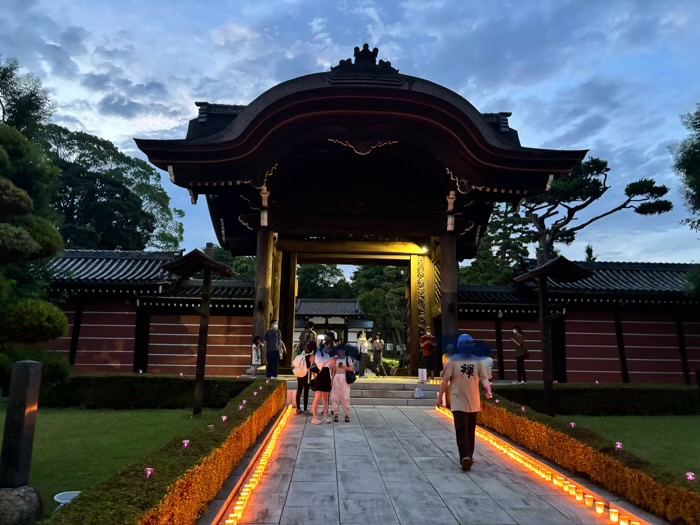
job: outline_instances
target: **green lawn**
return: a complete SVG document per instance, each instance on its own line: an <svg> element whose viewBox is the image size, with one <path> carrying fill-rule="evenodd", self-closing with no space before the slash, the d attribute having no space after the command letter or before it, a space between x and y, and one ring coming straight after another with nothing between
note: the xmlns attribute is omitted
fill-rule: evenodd
<svg viewBox="0 0 700 525"><path fill-rule="evenodd" d="M574 421L579 427L586 427L614 442L621 441L625 450L671 472L684 476L685 472L691 471L700 476L700 416L605 416L601 417L587 416L566 416L570 421Z"/></svg>
<svg viewBox="0 0 700 525"><path fill-rule="evenodd" d="M52 498L56 493L71 490L83 490L109 478L112 474L149 453L163 446L175 436L186 436L187 431L202 422L191 418L191 410L122 410L116 411L65 409L39 409L37 421L30 482L40 490L46 507L45 515L51 514L55 506ZM3 432L5 417L5 406L0 406L0 439Z"/></svg>

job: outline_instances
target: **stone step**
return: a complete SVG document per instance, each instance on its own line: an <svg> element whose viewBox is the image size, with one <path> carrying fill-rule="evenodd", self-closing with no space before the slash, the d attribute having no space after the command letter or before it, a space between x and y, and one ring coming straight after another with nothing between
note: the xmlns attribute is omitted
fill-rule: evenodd
<svg viewBox="0 0 700 525"><path fill-rule="evenodd" d="M440 388L440 384L421 384L417 382L401 383L392 381L372 380L370 381L358 381L352 385L352 391L404 391L413 393L417 387L426 392L437 392ZM287 389L296 391L297 385L296 380L291 380L287 381Z"/></svg>

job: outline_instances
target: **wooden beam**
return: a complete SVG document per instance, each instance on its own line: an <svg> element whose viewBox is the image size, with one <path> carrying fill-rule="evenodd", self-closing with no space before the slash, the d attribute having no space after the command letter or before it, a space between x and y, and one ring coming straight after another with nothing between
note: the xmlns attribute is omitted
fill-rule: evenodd
<svg viewBox="0 0 700 525"><path fill-rule="evenodd" d="M71 339L69 351L69 362L72 366L75 364L78 346L79 344L80 334L84 304L82 298L77 298L76 301L75 311L73 319L72 328Z"/></svg>
<svg viewBox="0 0 700 525"><path fill-rule="evenodd" d="M553 369L551 343L548 319L548 298L547 275L544 274L537 277L539 310L540 336L542 345L543 376L545 413L553 417L555 412L553 385Z"/></svg>
<svg viewBox="0 0 700 525"><path fill-rule="evenodd" d="M195 382L194 403L193 416L200 416L203 410L204 398L204 385L207 347L209 326L212 277L213 272L211 268L205 268L202 289L202 294L200 312L200 320L197 355Z"/></svg>
<svg viewBox="0 0 700 525"><path fill-rule="evenodd" d="M408 266L411 255L374 255L362 254L356 255L327 253L329 254L317 253L309 253L298 255L298 264L319 264L326 263L354 265L362 266L363 265L380 265L403 266Z"/></svg>
<svg viewBox="0 0 700 525"><path fill-rule="evenodd" d="M384 255L424 255L425 253L422 247L415 243L411 242L384 242L362 241L308 241L286 240L282 239L278 241L278 249L284 251L297 252L300 257L305 254L340 254L361 255L361 254L373 256ZM426 239L426 247L428 247L428 243Z"/></svg>
<svg viewBox="0 0 700 525"><path fill-rule="evenodd" d="M496 348L497 353L498 373L498 380L505 380L505 375L504 352L503 344L502 329L501 312L499 312L495 320L495 326Z"/></svg>
<svg viewBox="0 0 700 525"><path fill-rule="evenodd" d="M134 348L133 372L136 373L142 372L146 374L148 366L148 357L150 330L150 314L144 306L137 306Z"/></svg>
<svg viewBox="0 0 700 525"><path fill-rule="evenodd" d="M629 373L628 369L624 339L624 334L622 324L621 313L619 307L616 307L614 313L614 321L616 334L616 338L622 378L623 383L629 383L630 381Z"/></svg>
<svg viewBox="0 0 700 525"><path fill-rule="evenodd" d="M687 353L687 349L685 339L685 335L683 323L683 318L680 313L676 313L676 317L675 319L679 351L682 370L683 371L684 381L686 385L691 385L690 371Z"/></svg>

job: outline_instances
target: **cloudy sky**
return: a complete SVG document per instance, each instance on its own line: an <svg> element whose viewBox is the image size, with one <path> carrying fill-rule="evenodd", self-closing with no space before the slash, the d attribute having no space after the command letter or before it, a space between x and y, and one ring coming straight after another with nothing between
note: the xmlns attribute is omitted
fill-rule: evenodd
<svg viewBox="0 0 700 525"><path fill-rule="evenodd" d="M196 109L192 101L246 104L276 83L301 75L324 70L352 54L353 47L367 41L404 73L426 78L458 92L482 111L512 111L511 126L518 129L523 144L534 147L590 149L590 154L609 160L613 186L596 210L617 204L626 183L641 177L652 177L672 187L673 213L645 219L626 210L584 231L573 246L562 249L567 256L580 260L589 241L602 260L685 261L700 260L699 236L678 223L686 215L668 147L686 134L678 115L693 110L700 99L700 3L696 0L483 0L332 1L324 0L187 1L183 0L0 0L0 54L19 59L24 69L38 73L57 101L57 123L105 137L132 154L137 154L131 137L181 138ZM192 207L185 191L171 185L165 177L164 182L176 206L186 210L186 249L215 240L204 201Z"/></svg>

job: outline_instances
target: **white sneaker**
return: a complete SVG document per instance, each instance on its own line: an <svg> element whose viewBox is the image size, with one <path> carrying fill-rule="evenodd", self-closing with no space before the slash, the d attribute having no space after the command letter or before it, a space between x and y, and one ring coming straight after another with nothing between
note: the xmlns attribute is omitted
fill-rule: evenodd
<svg viewBox="0 0 700 525"><path fill-rule="evenodd" d="M328 417L324 417L323 419L323 423L328 424L332 423L331 422L331 419Z"/></svg>
<svg viewBox="0 0 700 525"><path fill-rule="evenodd" d="M312 418L312 419L311 423L315 425L320 425L321 423L321 421L316 418Z"/></svg>

